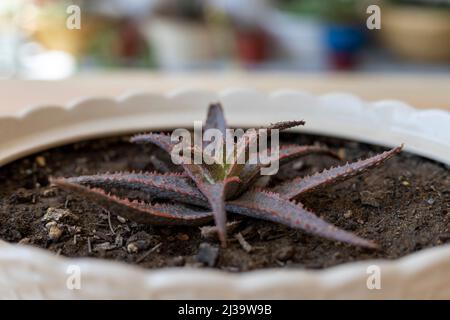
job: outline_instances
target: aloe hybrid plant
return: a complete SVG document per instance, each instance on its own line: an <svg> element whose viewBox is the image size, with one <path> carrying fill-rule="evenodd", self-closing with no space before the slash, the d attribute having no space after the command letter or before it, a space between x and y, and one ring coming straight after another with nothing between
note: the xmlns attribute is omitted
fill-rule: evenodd
<svg viewBox="0 0 450 320"><path fill-rule="evenodd" d="M137 222L159 225L202 225L214 219L222 246L226 245L226 225L227 213L249 216L254 218L268 220L330 239L368 248L376 248L376 244L372 241L364 239L350 232L340 229L320 218L297 201L298 198L325 186L331 185L363 173L379 165L401 151L402 145L367 159L328 169L310 176L292 179L270 188L261 188L256 186L263 164L259 163L253 164L248 162L251 142L258 139L258 134L246 135L234 143L231 162L226 153L221 162L210 164L199 164L185 163L181 164L182 172L123 172L51 179L52 183L60 188L94 202L111 212ZM297 158L313 153L336 157L338 156L326 147L311 146L287 145L281 147L276 157L271 161L279 161L280 165ZM170 154L176 145L169 135L157 133L135 135L131 140L135 143L156 145ZM225 138L227 127L221 104L210 104L205 129L218 128ZM302 120L276 123L266 128L269 132L275 129L283 130L302 125ZM237 161L243 154L245 161ZM193 148L192 153L203 151ZM140 200L130 200L131 196Z"/></svg>

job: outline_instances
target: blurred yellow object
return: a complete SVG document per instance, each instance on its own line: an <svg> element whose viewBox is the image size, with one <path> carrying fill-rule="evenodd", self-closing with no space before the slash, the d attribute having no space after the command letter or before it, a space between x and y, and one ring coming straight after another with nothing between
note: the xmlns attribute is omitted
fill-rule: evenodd
<svg viewBox="0 0 450 320"><path fill-rule="evenodd" d="M81 20L81 29L68 29L66 26L66 21L68 17L65 11L65 7L59 6L40 11L36 18L36 27L33 36L37 41L50 50L61 50L72 54L75 56L80 56L85 53L88 46L95 34L104 28L108 27L110 21L106 18L97 16L90 16L82 15Z"/></svg>
<svg viewBox="0 0 450 320"><path fill-rule="evenodd" d="M401 57L417 61L428 62L443 62L450 61L450 10L424 7L400 6L391 6L385 8L382 13L382 38L386 46Z"/></svg>

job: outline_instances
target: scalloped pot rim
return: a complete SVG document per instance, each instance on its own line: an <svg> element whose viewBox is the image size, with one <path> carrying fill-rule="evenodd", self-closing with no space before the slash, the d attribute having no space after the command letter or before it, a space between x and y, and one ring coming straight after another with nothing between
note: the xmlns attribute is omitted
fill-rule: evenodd
<svg viewBox="0 0 450 320"><path fill-rule="evenodd" d="M63 106L49 106L31 107L14 116L0 118L0 166L22 157L48 148L86 139L136 131L165 129L177 127L191 127L194 120L203 120L208 103L219 100L223 103L228 121L233 126L257 126L278 120L305 119L308 124L299 131L352 139L387 146L406 144L406 150L450 165L450 113L442 110L418 110L402 102L390 100L367 102L353 95L339 92L318 96L295 90L280 90L269 94L249 89L234 88L219 92L185 89L164 94L146 93L131 93L115 99L95 98L83 98ZM149 270L120 263L89 258L73 259L54 256L42 249L10 244L0 241L0 298L186 298L191 299L206 298L364 298L371 299L394 298L450 298L450 245L427 249L396 260L378 260L349 263L322 270L270 269L234 274L223 271L169 268ZM67 287L73 265L80 269L81 289ZM369 289L372 272L370 266L375 266L381 277L381 289Z"/></svg>

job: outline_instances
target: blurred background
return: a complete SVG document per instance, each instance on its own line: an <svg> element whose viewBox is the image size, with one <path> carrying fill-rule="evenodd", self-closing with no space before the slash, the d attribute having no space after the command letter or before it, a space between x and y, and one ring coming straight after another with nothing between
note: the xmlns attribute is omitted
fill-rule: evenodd
<svg viewBox="0 0 450 320"><path fill-rule="evenodd" d="M225 71L229 70L262 71L280 71L292 73L337 71L382 72L450 73L450 0L210 0L39 0L0 0L0 78L36 79L45 80L62 79L85 71L128 70L156 70L168 72L186 72L202 70ZM81 30L66 29L67 7L74 4L81 8ZM372 14L365 11L371 3L381 7L381 30L368 30L366 20Z"/></svg>

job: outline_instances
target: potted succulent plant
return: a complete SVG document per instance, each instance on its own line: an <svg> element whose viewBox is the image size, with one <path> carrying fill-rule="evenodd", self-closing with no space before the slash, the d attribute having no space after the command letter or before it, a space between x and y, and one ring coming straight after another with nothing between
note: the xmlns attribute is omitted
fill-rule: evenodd
<svg viewBox="0 0 450 320"><path fill-rule="evenodd" d="M4 182L0 189L0 271L9 278L0 277L0 297L141 298L337 298L449 297L450 289L445 277L450 258L446 235L447 168L441 163L450 164L448 128L450 114L439 110L419 111L398 102L366 103L350 95L336 94L319 97L292 91L281 91L269 95L247 90L231 90L222 94L194 91L167 94L136 94L115 100L87 99L66 108L43 107L31 109L19 116L0 119L0 178ZM129 134L144 131L171 131L176 128L192 128L193 121L201 119L211 101L222 101L230 128L249 128L272 122L267 132L306 124L303 135L293 132L280 134L281 150L270 160L280 160L280 170L276 175L260 179L259 174L269 163L228 162L219 157L212 163L174 165L164 150L171 152L175 146L170 136L157 133L131 135L132 145ZM204 128L225 132L227 125L219 104L212 104ZM231 143L234 156L248 150L251 141L260 140L262 136L251 132L242 139ZM381 288L370 285L371 273L374 268L381 274ZM189 149L189 155L205 154L206 146L194 146ZM387 151L372 144L395 147ZM429 184L429 174L434 175L433 188ZM405 152L399 153L401 143L405 143ZM378 165L370 174L363 174Z"/></svg>
<svg viewBox="0 0 450 320"><path fill-rule="evenodd" d="M402 150L398 147L367 159L337 167L306 177L301 177L264 189L255 189L263 168L272 164L257 161L253 164L249 160L258 154L250 145L262 138L259 132L250 132L231 144L231 151L229 155L222 154L211 162L196 164L192 162L191 157L180 165L188 176L164 172L169 164L160 163L159 172L149 172L133 173L122 172L64 178L51 179L50 182L63 189L98 203L108 210L129 219L142 223L170 225L175 224L189 225L203 224L214 218L218 236L223 246L227 246L226 217L228 212L276 222L339 241L370 248L376 248L376 244L333 226L318 217L298 203L292 201L307 193L342 180L351 178L381 164ZM325 147L292 145L281 147L271 162L287 162L313 153L337 156ZM176 146L169 135L151 133L137 135L131 138L132 142L142 144L153 144L171 154ZM219 130L224 140L227 128L221 104L211 104L205 124L206 129ZM270 131L284 130L304 124L304 121L286 121L273 124L263 130ZM206 149L195 146L188 147L193 156L200 154L204 159ZM110 189L117 189L118 194L129 194L124 199L106 192ZM144 193L139 199L132 202L128 196L134 192ZM161 204L152 204L148 199L170 200ZM250 159L240 162L237 160L246 158ZM197 209L183 205L198 206Z"/></svg>

